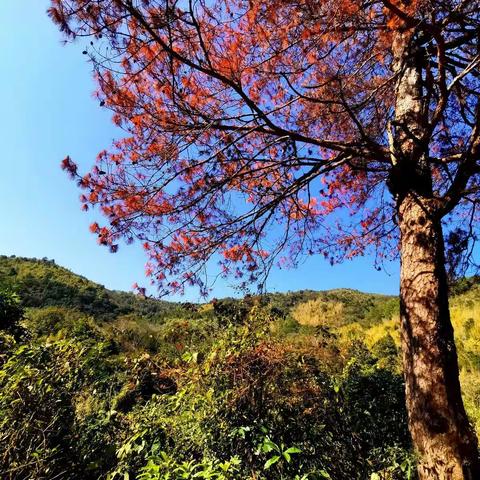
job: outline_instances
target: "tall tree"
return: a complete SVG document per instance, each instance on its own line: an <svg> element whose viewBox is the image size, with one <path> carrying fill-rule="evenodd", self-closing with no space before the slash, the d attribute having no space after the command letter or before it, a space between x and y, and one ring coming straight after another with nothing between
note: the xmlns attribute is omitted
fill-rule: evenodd
<svg viewBox="0 0 480 480"><path fill-rule="evenodd" d="M197 285L206 293L209 285L203 266L216 258L224 275L234 274L241 282L262 284L274 262L294 265L301 254L322 254L334 262L374 249L378 266L387 255L401 255L401 327L409 427L420 457L419 474L422 479L480 479L477 441L462 404L455 347L448 306L444 232L455 241L453 257L469 260L476 230L480 164L479 60L480 6L479 0L54 0L49 13L68 38L90 37L86 53L94 65L100 104L113 111L113 121L126 132L108 151L101 152L91 172L81 177L69 156L62 163L84 190L83 207L99 206L107 218L106 226L91 225L100 242L116 251L118 238L142 241L149 258L147 273L162 291L181 291L185 285Z"/></svg>

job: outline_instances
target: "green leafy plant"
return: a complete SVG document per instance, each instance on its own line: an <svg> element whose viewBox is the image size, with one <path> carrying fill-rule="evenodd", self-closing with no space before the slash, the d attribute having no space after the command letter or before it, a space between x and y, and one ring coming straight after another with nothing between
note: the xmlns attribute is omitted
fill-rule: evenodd
<svg viewBox="0 0 480 480"><path fill-rule="evenodd" d="M198 462L194 460L178 462L172 457L162 451L157 456L148 458L148 464L140 469L139 480L184 480L202 479L231 480L237 476L241 462L237 457L233 457L227 461L221 462L217 460L205 459Z"/></svg>
<svg viewBox="0 0 480 480"><path fill-rule="evenodd" d="M267 454L269 457L264 465L264 469L266 470L270 469L273 465L277 465L285 460L289 464L292 459L292 455L300 454L302 450L296 447L286 447L283 443L279 444L275 443L267 434L263 439L262 443L258 447L256 454Z"/></svg>

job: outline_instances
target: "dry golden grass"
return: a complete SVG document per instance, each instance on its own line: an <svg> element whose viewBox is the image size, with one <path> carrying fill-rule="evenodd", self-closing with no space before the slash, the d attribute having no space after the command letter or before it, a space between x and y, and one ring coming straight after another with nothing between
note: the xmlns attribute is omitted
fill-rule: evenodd
<svg viewBox="0 0 480 480"><path fill-rule="evenodd" d="M293 310L292 313L293 318L301 325L314 326L338 326L342 318L343 308L342 303L326 301L318 297L317 299L298 304Z"/></svg>

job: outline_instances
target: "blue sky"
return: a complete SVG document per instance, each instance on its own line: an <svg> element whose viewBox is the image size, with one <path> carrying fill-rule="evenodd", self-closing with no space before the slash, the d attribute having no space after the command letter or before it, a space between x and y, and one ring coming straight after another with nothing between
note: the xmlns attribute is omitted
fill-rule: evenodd
<svg viewBox="0 0 480 480"><path fill-rule="evenodd" d="M102 110L92 98L93 84L90 66L81 52L86 42L63 46L60 34L45 14L49 0L0 0L0 42L2 54L0 73L0 137L1 141L0 174L0 212L2 223L0 238L0 254L54 259L59 264L113 289L129 290L134 282L145 284L144 269L145 257L139 245L122 246L116 255L97 245L96 239L87 229L94 218L94 214L81 212L76 185L59 168L60 161L68 154L85 170L91 165L97 153L109 145L118 134L111 121L108 112ZM398 265L394 263L387 265L385 271L375 272L372 259L365 257L333 267L319 257L311 257L295 270L273 271L268 284L269 291L278 291L346 287L375 292L396 294L398 290ZM232 282L226 280L217 282L212 295L218 297L233 295ZM186 291L185 299L194 301L199 300L197 291Z"/></svg>

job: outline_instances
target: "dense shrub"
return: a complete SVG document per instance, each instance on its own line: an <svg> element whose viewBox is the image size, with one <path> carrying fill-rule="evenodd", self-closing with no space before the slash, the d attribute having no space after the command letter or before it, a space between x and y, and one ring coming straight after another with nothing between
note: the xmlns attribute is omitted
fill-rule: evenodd
<svg viewBox="0 0 480 480"><path fill-rule="evenodd" d="M23 319L24 311L21 305L19 296L12 291L7 289L0 289L0 330L14 333L18 330L20 322Z"/></svg>
<svg viewBox="0 0 480 480"><path fill-rule="evenodd" d="M23 317L18 297L8 293L3 304L11 308L2 325L17 324L29 333L15 337L10 327L0 329L0 479L167 480L209 478L220 480L365 480L413 480L415 473L406 424L402 379L399 373L398 331L394 317L398 303L395 298L344 290L328 292L305 291L216 301L209 305L172 304L107 290L46 260L34 261L2 257L0 261L0 282L24 296L22 305L30 305ZM480 425L480 390L476 357L480 340L475 288L453 302L466 404L476 424ZM316 322L296 322L291 309L305 310L317 305Z"/></svg>
<svg viewBox="0 0 480 480"><path fill-rule="evenodd" d="M0 471L4 479L21 479L78 478L75 473L79 470L89 472L91 461L98 462L105 458L109 447L106 441L87 442L85 438L91 436L91 422L88 418L95 412L96 417L105 406L108 390L114 382L114 373L107 359L111 353L107 344L73 338L68 340L60 340L49 343L22 345L14 351L0 370ZM91 476L87 472L83 478L98 478L95 471ZM90 401L95 404L89 410L85 404Z"/></svg>
<svg viewBox="0 0 480 480"><path fill-rule="evenodd" d="M391 479L407 478L407 469L413 471L408 434L401 377L390 370L378 366L376 360L363 345L346 345L339 358L331 355L331 346L324 345L321 349L268 340L270 316L255 308L244 325L231 324L218 335L207 357L202 361L193 353L167 372L175 381L178 390L162 393L154 392L149 399L137 399L136 406L130 406L126 415L128 427L124 443L118 450L118 465L110 473L110 478L120 478L127 474L132 478L181 478L298 479L303 478L364 479L375 473L388 474ZM153 359L149 357L142 361L142 377L148 368L159 377L167 375L159 370L160 358Z"/></svg>

